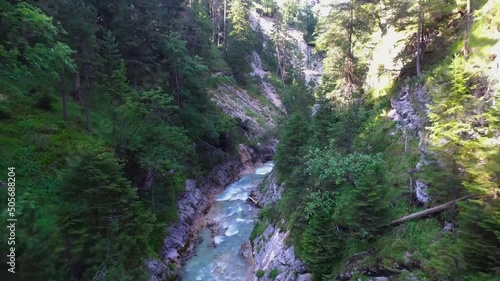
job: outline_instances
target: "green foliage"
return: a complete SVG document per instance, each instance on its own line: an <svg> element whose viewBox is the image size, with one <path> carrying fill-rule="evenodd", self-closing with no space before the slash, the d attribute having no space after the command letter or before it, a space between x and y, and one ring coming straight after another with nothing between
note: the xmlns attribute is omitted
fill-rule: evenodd
<svg viewBox="0 0 500 281"><path fill-rule="evenodd" d="M280 144L277 149L275 158L279 161L275 164L277 169L281 175L287 175L288 178L292 178L293 169L298 166L302 161L300 150L305 149L303 146L309 135L308 123L303 117L298 114L292 114L288 119L283 127L283 129L280 133ZM296 151L296 153L289 153L289 151Z"/></svg>
<svg viewBox="0 0 500 281"><path fill-rule="evenodd" d="M498 126L498 91L488 87L491 77L485 51L495 43L485 32L495 26L497 0L478 13L482 19L475 21L470 41L476 53L467 60L456 54L446 58L443 41L455 40L462 23L454 14L455 2L423 1L383 1L384 6L364 1L349 1L337 5L335 10L319 22L317 46L326 52L324 63L325 72L313 115L309 112L311 104L297 100L297 92L282 97L290 115L280 127L280 143L275 157L279 180L287 183L278 211L287 221L297 253L311 269L315 280L332 280L342 272L354 272L353 278L364 278L367 270L395 272L395 280L409 280L409 272L424 280L498 280L499 234L498 177L499 173ZM419 141L414 131L398 131L387 115L392 97L377 97L358 88L364 83L364 55L370 51L364 44L377 23L383 34L391 24L415 31L418 12L423 15L422 38L425 44L426 70L432 68L418 82L425 85L410 85L409 95L426 91L430 99L429 112L418 112L423 122L427 113L429 118L426 130L419 130ZM396 226L388 226L390 220L423 210L422 206L415 203L414 194L408 187L416 178L429 183L433 206L470 194L477 196L431 218L421 218ZM410 35L403 62L414 59L416 35ZM408 85L408 80L392 86L387 92L400 93L400 85ZM453 222L456 227L451 231L443 231L443 224ZM414 169L419 159L424 164L416 174ZM425 158L421 158L421 150L429 144ZM474 9L480 8L483 3L473 3ZM462 44L458 44L454 51L459 52ZM450 22L459 24L452 28ZM401 76L408 75L403 69Z"/></svg>
<svg viewBox="0 0 500 281"><path fill-rule="evenodd" d="M210 18L202 2L188 6L178 1L138 1L125 5L104 1L0 1L0 120L0 167L16 166L24 181L18 193L19 245L19 280L146 280L143 259L159 254L167 225L177 220L176 200L188 177L194 177L234 155L235 144L243 141L243 135L236 122L218 109L207 94L208 70L226 72L229 68L220 51L212 47L210 40ZM0 198L6 203L6 195L2 191ZM7 244L1 244L0 249L5 253ZM3 210L0 217L5 219L7 215Z"/></svg>
<svg viewBox="0 0 500 281"><path fill-rule="evenodd" d="M433 105L429 114L429 118L432 123L432 127L430 127L431 137L435 144L436 149L447 154L452 155L458 152L458 147L466 144L462 141L464 135L473 133L474 129L470 118L473 117L468 114L474 106L474 100L471 94L470 75L465 73L465 60L460 57L456 57L450 66L451 86L446 93L439 91L433 95Z"/></svg>
<svg viewBox="0 0 500 281"><path fill-rule="evenodd" d="M211 45L210 49L209 50L209 54L207 59L207 64L211 72L229 72L232 70L231 69L227 63L223 58L223 54L222 53L215 45ZM216 77L219 78L220 76Z"/></svg>
<svg viewBox="0 0 500 281"><path fill-rule="evenodd" d="M265 273L265 271L261 269L259 269L256 274L256 277L259 279L263 277L264 277Z"/></svg>
<svg viewBox="0 0 500 281"><path fill-rule="evenodd" d="M311 5L309 3L299 9L297 17L298 17L298 21L300 22L299 26L304 32L304 40L309 43L312 43L315 39L315 34L314 34L316 27L318 23L318 17L314 12Z"/></svg>
<svg viewBox="0 0 500 281"><path fill-rule="evenodd" d="M467 272L478 272L492 275L498 275L500 271L498 264L500 253L500 249L497 242L500 238L500 204L494 200L485 202L477 201L468 202L463 204L459 219L460 222L463 227L460 232L461 234L461 244Z"/></svg>
<svg viewBox="0 0 500 281"><path fill-rule="evenodd" d="M338 231L330 213L328 210L320 209L309 222L308 226L302 237L301 243L303 260L310 268L314 275L314 280L322 280L322 275L330 273L331 265L335 264L338 261L342 254L342 234Z"/></svg>
<svg viewBox="0 0 500 281"><path fill-rule="evenodd" d="M278 6L275 0L262 0L261 2L262 4L264 15L271 17L273 17L278 10Z"/></svg>
<svg viewBox="0 0 500 281"><path fill-rule="evenodd" d="M226 58L226 60L233 70L235 77L240 83L244 83L246 80L245 76L251 70L250 66L253 37L250 25L248 11L248 5L245 0L236 0L231 3L229 11L229 18L231 23L230 28Z"/></svg>
<svg viewBox="0 0 500 281"><path fill-rule="evenodd" d="M433 93L429 116L432 123L429 129L431 133L432 149L438 153L444 161L446 171L462 181L463 187L455 188L444 185L441 192L451 192L451 197L456 198L459 193L471 193L479 195L478 199L465 202L460 204L458 210L458 220L460 224L459 235L455 248L459 259L454 263L455 267L443 269L440 274L444 276L451 277L470 272L478 272L485 280L500 273L498 266L494 261L499 260L500 250L497 242L500 238L498 226L500 221L498 199L498 176L500 169L498 160L499 150L491 145L491 138L498 133L497 128L488 126L483 122L490 118L493 123L499 109L494 106L487 105L478 90L484 78L478 69L470 68L466 60L456 55L452 60L448 69L441 68L435 71L435 80L429 78L428 83L435 86L436 91ZM442 80L451 82L442 86Z"/></svg>
<svg viewBox="0 0 500 281"><path fill-rule="evenodd" d="M319 22L317 30L318 34L317 45L319 49L326 51L326 56L323 62L325 70L323 81L323 89L327 97L339 104L352 104L354 95L362 83L366 66L359 62L359 57L355 52L357 47L368 40L368 35L372 30L371 18L367 10L370 8L369 4L357 0L344 3L336 4L333 12Z"/></svg>
<svg viewBox="0 0 500 281"><path fill-rule="evenodd" d="M59 75L63 70L73 71L75 66L71 57L73 51L65 44L57 40L61 30L54 26L51 18L43 14L41 10L30 5L24 2L19 3L15 5L3 2L0 6L1 21L0 52L0 56L2 63L0 66L0 74L2 77L2 86L24 90L32 90L49 93L54 82L59 79Z"/></svg>
<svg viewBox="0 0 500 281"><path fill-rule="evenodd" d="M264 221L258 221L255 225L253 229L249 239L252 241L256 238L263 234L268 224L266 220L262 220Z"/></svg>
<svg viewBox="0 0 500 281"><path fill-rule="evenodd" d="M42 110L49 111L53 111L54 107L53 109L52 103L53 103L55 99L51 96L47 94L43 94L39 96L36 99L35 107Z"/></svg>
<svg viewBox="0 0 500 281"><path fill-rule="evenodd" d="M279 270L276 268L274 268L270 270L268 274L268 276L271 280L275 280L279 274Z"/></svg>
<svg viewBox="0 0 500 281"><path fill-rule="evenodd" d="M136 258L146 256L149 251L148 242L149 235L153 229L154 219L151 213L143 208L138 197L128 181L122 175L122 168L116 161L113 154L101 151L82 153L68 162L68 167L62 173L61 187L58 192L61 200L57 214L57 223L66 246L59 250L64 257L63 262L70 270L70 275L75 279L90 279L97 274L101 274L110 280L136 279L144 274L141 269L143 261Z"/></svg>
<svg viewBox="0 0 500 281"><path fill-rule="evenodd" d="M363 235L368 235L374 232L377 228L387 223L389 218L388 213L386 180L384 178L385 169L380 155L364 155L356 153L350 154L344 157L338 154L330 154L331 148L322 151L317 150L310 155L306 170L313 179L316 179L314 185L322 189L327 187L334 190L338 190L338 198L334 204L329 196L322 201L329 206L334 206L334 217L345 226L359 232ZM323 209L327 210L331 209L323 205Z"/></svg>
<svg viewBox="0 0 500 281"><path fill-rule="evenodd" d="M135 92L130 95L124 104L117 108L115 120L117 125L113 125L113 138L119 155L125 158L128 153L133 153L137 162L142 169L152 169L157 172L163 173L170 169L180 168L183 163L183 159L192 155L193 153L192 149L189 145L189 140L182 129L167 124L169 120L168 115L176 111L176 107L172 104L173 98L160 90L152 90L148 91Z"/></svg>

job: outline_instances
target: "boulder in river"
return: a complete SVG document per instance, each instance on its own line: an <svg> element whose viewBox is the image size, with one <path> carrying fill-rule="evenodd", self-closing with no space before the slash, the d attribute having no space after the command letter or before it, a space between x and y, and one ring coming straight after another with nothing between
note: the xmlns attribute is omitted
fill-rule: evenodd
<svg viewBox="0 0 500 281"><path fill-rule="evenodd" d="M254 264L253 254L252 251L252 247L251 242L247 240L241 246L241 254L244 259L247 263Z"/></svg>

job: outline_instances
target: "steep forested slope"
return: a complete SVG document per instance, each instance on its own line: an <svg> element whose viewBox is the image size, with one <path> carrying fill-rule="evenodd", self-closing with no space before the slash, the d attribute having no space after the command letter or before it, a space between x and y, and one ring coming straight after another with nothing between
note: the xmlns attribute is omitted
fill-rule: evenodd
<svg viewBox="0 0 500 281"><path fill-rule="evenodd" d="M314 280L353 280L380 277L396 280L495 280L499 279L500 241L499 165L499 129L498 125L499 69L500 1L435 1L347 1L332 5L332 10L320 19L317 30L316 46L325 53L323 82L316 94L316 106L299 101L290 110L280 132L280 142L275 159L279 180L285 183L283 199L277 205L263 214L263 219L281 225L283 221L272 213L277 212L287 221L281 227L292 229L291 238L297 253L312 271ZM445 205L436 212L426 212L412 220L395 220L466 196L464 201Z"/></svg>
<svg viewBox="0 0 500 281"><path fill-rule="evenodd" d="M219 163L239 159L238 143L247 143L257 150L273 139L273 131L265 131L269 123L275 124L279 111L250 82L251 51L257 40L251 31L246 3L234 1L227 7L217 1L114 1L0 1L0 160L2 188L0 198L4 207L0 213L3 220L13 216L17 219L15 244L0 243L3 254L15 246L16 280L143 280L150 275L143 264L146 258L159 256L167 226L177 220L176 201L188 178L199 179ZM227 114L227 110L239 110L244 101L237 101L233 108L219 108L214 100L227 87L251 88L255 106L233 117ZM7 183L7 167L15 167L16 185L15 193L6 193L12 184ZM6 267L13 267L3 262L1 280L13 280ZM15 201L15 213L7 213L7 198ZM262 126L249 126L248 122L259 119ZM265 107L267 115L261 117L258 110ZM8 233L2 231L2 240L7 241Z"/></svg>

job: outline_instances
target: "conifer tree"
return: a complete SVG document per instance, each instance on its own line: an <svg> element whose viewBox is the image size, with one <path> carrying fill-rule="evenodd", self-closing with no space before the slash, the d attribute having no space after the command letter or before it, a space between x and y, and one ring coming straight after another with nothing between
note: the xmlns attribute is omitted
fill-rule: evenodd
<svg viewBox="0 0 500 281"><path fill-rule="evenodd" d="M363 1L351 0L346 2L335 5L328 17L323 18L318 25L318 30L319 36L317 41L319 49L326 51L326 57L324 61L325 77L325 83L335 85L335 90L328 94L328 98L336 100L339 105L344 105L352 103L354 93L361 84L362 79L362 65L359 64L355 49L367 39L367 34L371 31L372 25L370 21L370 15L367 11Z"/></svg>
<svg viewBox="0 0 500 281"><path fill-rule="evenodd" d="M301 243L304 261L313 273L313 280L322 280L323 275L331 273L331 268L338 260L342 255L342 235L336 228L336 226L329 211L322 208L309 222L308 226L302 238Z"/></svg>
<svg viewBox="0 0 500 281"><path fill-rule="evenodd" d="M279 9L275 0L262 0L262 4L264 12L264 15L271 17L273 17L277 11Z"/></svg>
<svg viewBox="0 0 500 281"><path fill-rule="evenodd" d="M453 174L458 175L464 159L461 157L467 148L470 138L476 129L473 125L474 121L470 113L474 107L475 101L471 93L471 86L470 82L471 75L466 72L465 67L465 60L461 57L455 57L449 68L451 84L447 89L440 89L434 93L432 102L430 109L429 118L432 124L429 128L433 148L448 160L446 164Z"/></svg>
<svg viewBox="0 0 500 281"><path fill-rule="evenodd" d="M68 168L62 173L62 185L59 191L61 202L58 214L58 223L64 243L60 254L71 275L71 280L87 280L101 276L98 280L137 280L142 274L142 262L149 250L148 241L149 235L153 229L154 217L142 207L137 195L128 182L122 175L122 168L116 161L113 155L107 152L96 151L82 153L71 160Z"/></svg>
<svg viewBox="0 0 500 281"><path fill-rule="evenodd" d="M237 80L241 82L245 82L245 76L250 70L251 47L253 40L249 19L248 10L248 5L245 0L234 0L231 4L229 11L230 29L227 43L228 47L226 57L227 62L230 65Z"/></svg>
<svg viewBox="0 0 500 281"><path fill-rule="evenodd" d="M309 3L299 9L298 14L299 25L304 32L304 40L309 43L313 42L315 38L314 32L318 23L318 19L317 15L313 12L313 8Z"/></svg>

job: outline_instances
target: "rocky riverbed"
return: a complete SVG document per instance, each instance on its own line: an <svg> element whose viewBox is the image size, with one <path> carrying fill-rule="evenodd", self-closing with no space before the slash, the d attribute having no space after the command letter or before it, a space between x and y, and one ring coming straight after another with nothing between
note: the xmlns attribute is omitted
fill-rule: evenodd
<svg viewBox="0 0 500 281"><path fill-rule="evenodd" d="M160 260L151 258L145 261L146 266L151 275L150 281L174 280L178 279L177 272L180 267L182 261L186 259L192 252L197 240L200 236L200 232L207 223L207 215L214 202L216 195L221 193L230 183L234 182L240 178L242 174L251 172L255 165L270 160L274 153L275 145L263 147L258 151L244 145L240 145L240 159L231 160L217 166L206 176L199 182L192 180L186 180L185 191L179 195L177 203L179 217L179 221L167 228L168 234L164 241L164 245L160 254Z"/></svg>
<svg viewBox="0 0 500 281"><path fill-rule="evenodd" d="M249 281L255 279L255 271L251 247L248 240L252 231L257 216L258 210L253 204L247 201L250 191L257 186L265 175L271 171L273 164L269 162L255 169L254 173L244 175L237 181L231 184L221 193L215 196L215 202L206 216L207 224L201 231L197 244L188 259L184 262L180 272L181 280L190 281L200 280L209 281Z"/></svg>

